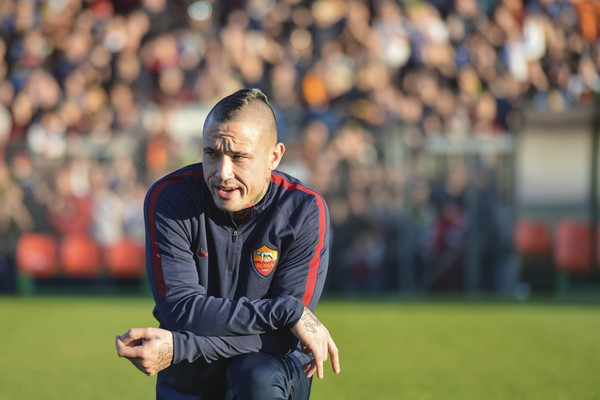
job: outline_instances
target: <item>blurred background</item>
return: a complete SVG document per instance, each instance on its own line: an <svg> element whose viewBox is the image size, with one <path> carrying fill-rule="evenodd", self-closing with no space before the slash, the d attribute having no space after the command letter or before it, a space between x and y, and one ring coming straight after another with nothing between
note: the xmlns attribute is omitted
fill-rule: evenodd
<svg viewBox="0 0 600 400"><path fill-rule="evenodd" d="M260 87L269 97L277 116L280 139L288 147L280 169L300 178L325 196L332 216L331 266L325 293L348 295L392 293L404 295L447 293L488 294L526 299L531 293L598 293L598 140L600 133L600 3L593 0L364 0L203 1L181 0L1 0L0 15L0 292L26 294L46 290L129 290L145 292L143 199L153 181L181 166L200 161L201 128L208 110L221 98L243 87Z"/></svg>

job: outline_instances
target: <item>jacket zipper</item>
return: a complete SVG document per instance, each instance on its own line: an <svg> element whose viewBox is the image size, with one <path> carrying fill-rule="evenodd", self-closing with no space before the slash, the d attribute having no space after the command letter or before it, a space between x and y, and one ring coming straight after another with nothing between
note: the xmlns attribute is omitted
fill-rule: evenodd
<svg viewBox="0 0 600 400"><path fill-rule="evenodd" d="M238 233L237 229L234 229L233 234L232 240L234 244L235 243L237 242Z"/></svg>

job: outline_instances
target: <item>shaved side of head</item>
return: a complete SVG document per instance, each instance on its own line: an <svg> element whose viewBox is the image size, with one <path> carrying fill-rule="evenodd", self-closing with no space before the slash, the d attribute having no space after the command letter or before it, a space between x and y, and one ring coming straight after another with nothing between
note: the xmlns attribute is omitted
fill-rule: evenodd
<svg viewBox="0 0 600 400"><path fill-rule="evenodd" d="M243 116L245 118L250 117L258 119L264 128L262 132L264 135L264 143L270 147L277 142L277 124L275 115L270 105L267 97L260 89L252 88L246 88L238 91L222 99L212 108L207 117L204 126L206 127L208 119L221 123L231 121Z"/></svg>

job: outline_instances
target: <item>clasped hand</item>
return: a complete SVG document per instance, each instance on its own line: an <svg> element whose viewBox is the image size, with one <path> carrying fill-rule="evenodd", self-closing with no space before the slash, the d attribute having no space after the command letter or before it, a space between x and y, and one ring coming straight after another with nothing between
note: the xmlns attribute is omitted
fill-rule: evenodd
<svg viewBox="0 0 600 400"><path fill-rule="evenodd" d="M116 337L116 344L118 355L128 359L141 371L147 375L152 376L171 365L173 358L173 336L170 331L158 328L146 327L148 328L131 328L125 334Z"/></svg>
<svg viewBox="0 0 600 400"><path fill-rule="evenodd" d="M131 328L125 334L116 337L116 346L118 355L131 361L137 368L148 376L152 376L171 365L173 358L173 336L170 331L158 328L146 327L148 328ZM305 308L300 319L291 331L301 342L302 349L305 353L313 355L313 359L304 365L303 370L309 378L316 372L319 379L324 377L323 365L330 354L333 372L339 375L340 371L339 353L338 349L327 329L309 309Z"/></svg>

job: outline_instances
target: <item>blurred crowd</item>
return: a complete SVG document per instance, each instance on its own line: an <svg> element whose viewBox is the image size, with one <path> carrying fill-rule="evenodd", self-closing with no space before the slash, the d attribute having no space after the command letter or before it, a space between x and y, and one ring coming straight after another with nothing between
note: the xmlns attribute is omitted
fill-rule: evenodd
<svg viewBox="0 0 600 400"><path fill-rule="evenodd" d="M0 255L5 270L13 265L16 244L22 232L87 233L104 245L126 236L143 242L142 204L147 187L161 175L201 158L199 147L203 117L217 100L242 87L257 87L267 93L277 114L280 138L288 148L282 169L298 176L325 196L331 212L333 247L329 289L353 292L403 288L428 290L437 287L460 288L460 274L444 275L463 263L470 230L476 220L483 264L504 266L499 255L511 246L498 195L497 164L478 165L477 173L464 162L449 163L436 174L428 173L419 161L430 138L490 139L520 131L525 107L559 112L591 102L600 88L600 6L594 0L314 0L193 1L189 0L3 0L0 4ZM497 281L492 270L489 285Z"/></svg>

